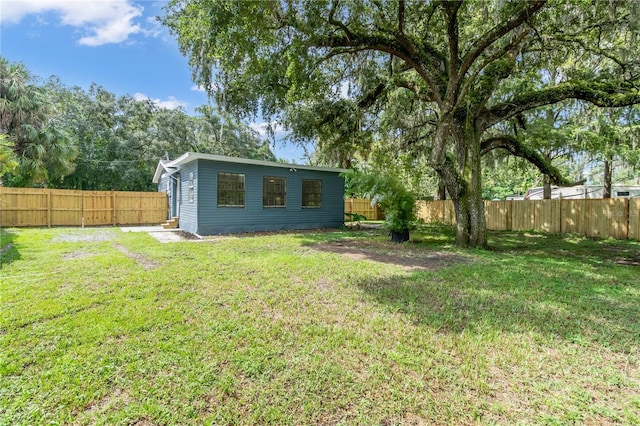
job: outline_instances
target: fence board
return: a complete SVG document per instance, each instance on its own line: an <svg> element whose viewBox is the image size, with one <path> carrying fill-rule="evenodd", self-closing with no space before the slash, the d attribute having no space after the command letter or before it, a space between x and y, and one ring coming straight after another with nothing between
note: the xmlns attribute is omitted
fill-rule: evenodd
<svg viewBox="0 0 640 426"><path fill-rule="evenodd" d="M85 223L86 226L101 226L108 225L113 223L113 198L111 192L97 191L85 191L83 194L83 208Z"/></svg>
<svg viewBox="0 0 640 426"><path fill-rule="evenodd" d="M125 192L117 192L116 197L117 205L116 224L134 224L157 223L163 222L166 218L166 208L167 202L165 197L157 197L155 193L133 192L129 193Z"/></svg>
<svg viewBox="0 0 640 426"><path fill-rule="evenodd" d="M82 221L83 215L83 198L82 191L76 190L50 190L51 198L51 226L79 226L83 225Z"/></svg>
<svg viewBox="0 0 640 426"><path fill-rule="evenodd" d="M629 211L628 215L629 219L628 238L631 239L640 240L640 198L629 199Z"/></svg>
<svg viewBox="0 0 640 426"><path fill-rule="evenodd" d="M561 227L560 219L561 211L561 200L536 200L534 206L533 230L540 231L551 233L561 233Z"/></svg>
<svg viewBox="0 0 640 426"><path fill-rule="evenodd" d="M166 220L167 208L166 193L160 192L129 192L57 190L30 188L10 188L0 187L0 226L88 226L111 225L158 224Z"/></svg>
<svg viewBox="0 0 640 426"><path fill-rule="evenodd" d="M0 226L47 226L47 195L37 190L26 188L17 188L17 190L0 198Z"/></svg>
<svg viewBox="0 0 640 426"><path fill-rule="evenodd" d="M492 230L507 230L511 229L512 205L513 201L485 201L485 214L487 229Z"/></svg>
<svg viewBox="0 0 640 426"><path fill-rule="evenodd" d="M455 213L453 203L449 200L439 200L433 201L419 200L416 205L417 211L417 218L427 223L432 223L455 224Z"/></svg>
<svg viewBox="0 0 640 426"><path fill-rule="evenodd" d="M561 224L561 233L581 233L582 229L582 206L579 200L563 200L561 208L561 215L562 219Z"/></svg>
<svg viewBox="0 0 640 426"><path fill-rule="evenodd" d="M586 211L585 220L582 225L586 235L594 237L624 239L628 238L628 199L619 199L585 200L586 204Z"/></svg>
<svg viewBox="0 0 640 426"><path fill-rule="evenodd" d="M442 223L444 220L444 203L440 201L430 201L419 200L417 203L417 216L419 220L422 220L426 223Z"/></svg>
<svg viewBox="0 0 640 426"><path fill-rule="evenodd" d="M532 202L513 203L512 210L512 230L521 231L534 230L535 219L535 210L537 206L534 204L539 202L537 201L530 201Z"/></svg>
<svg viewBox="0 0 640 426"><path fill-rule="evenodd" d="M370 200L364 199L349 198L345 200L345 213L352 213L359 214L366 217L368 221L369 220L380 220L384 218L378 206L372 206Z"/></svg>
<svg viewBox="0 0 640 426"><path fill-rule="evenodd" d="M554 233L575 233L593 237L640 240L640 199L613 198L613 199L542 200L520 201L485 201L485 215L488 230L509 230L522 231L533 230ZM455 223L452 201L419 201L417 205L418 209L418 218L427 223Z"/></svg>

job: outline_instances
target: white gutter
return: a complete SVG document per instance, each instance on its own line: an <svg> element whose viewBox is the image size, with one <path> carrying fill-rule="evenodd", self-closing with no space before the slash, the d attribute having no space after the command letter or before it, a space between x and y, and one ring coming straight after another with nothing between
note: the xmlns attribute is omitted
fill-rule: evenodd
<svg viewBox="0 0 640 426"><path fill-rule="evenodd" d="M307 165L300 165L288 163L284 163L269 161L241 158L210 154L187 152L176 159L163 165L166 168L171 168L180 166L200 159L222 162L244 164L286 168L296 170L308 170L341 173L350 171L347 169L339 168L319 167Z"/></svg>

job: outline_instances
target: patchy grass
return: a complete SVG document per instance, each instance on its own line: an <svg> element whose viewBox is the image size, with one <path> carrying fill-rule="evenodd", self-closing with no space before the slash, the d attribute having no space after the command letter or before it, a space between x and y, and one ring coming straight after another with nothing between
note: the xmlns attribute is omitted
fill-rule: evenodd
<svg viewBox="0 0 640 426"><path fill-rule="evenodd" d="M637 264L640 243L521 233L492 233L490 251L455 250L450 228L426 227L413 234L413 244L390 245L384 232L375 230L280 234L161 245L147 234L123 233L116 229L25 229L0 232L1 245L13 244L2 256L0 320L0 424L495 424L640 424L640 269Z"/></svg>

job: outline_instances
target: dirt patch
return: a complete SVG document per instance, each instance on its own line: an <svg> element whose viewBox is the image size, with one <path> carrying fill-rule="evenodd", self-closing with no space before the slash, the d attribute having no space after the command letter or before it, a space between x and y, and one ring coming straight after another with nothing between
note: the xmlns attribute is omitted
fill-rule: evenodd
<svg viewBox="0 0 640 426"><path fill-rule="evenodd" d="M221 234L214 237L224 237L247 238L264 236L281 235L292 235L303 234L301 235L310 234L327 233L339 231L338 229L334 228L315 228L311 229L287 229L268 231L258 231L238 233L228 234Z"/></svg>
<svg viewBox="0 0 640 426"><path fill-rule="evenodd" d="M322 292L328 291L332 290L332 286L325 278L321 278L316 281L316 283L317 289Z"/></svg>
<svg viewBox="0 0 640 426"><path fill-rule="evenodd" d="M335 241L309 246L316 250L341 254L350 259L357 260L366 260L399 266L408 271L425 270L433 270L459 263L469 263L469 259L459 255L425 250L410 243L402 244L387 242L355 240L351 241Z"/></svg>
<svg viewBox="0 0 640 426"><path fill-rule="evenodd" d="M620 258L614 259L614 263L618 265L627 266L633 266L640 267L640 256L639 256L635 258Z"/></svg>
<svg viewBox="0 0 640 426"><path fill-rule="evenodd" d="M58 235L51 240L53 242L99 242L110 241L115 238L115 234L110 231L81 230L74 230L67 233Z"/></svg>
<svg viewBox="0 0 640 426"><path fill-rule="evenodd" d="M64 254L62 257L63 260L70 260L83 259L91 257L96 256L96 253L88 252L84 250L80 250L78 251Z"/></svg>
<svg viewBox="0 0 640 426"><path fill-rule="evenodd" d="M146 270L150 270L159 266L157 263L141 255L130 251L124 247L118 244L114 244L114 247L121 252L126 256L134 260L141 266Z"/></svg>
<svg viewBox="0 0 640 426"><path fill-rule="evenodd" d="M89 414L101 413L106 412L113 408L126 405L134 401L128 393L117 388L112 390L109 394L102 398L92 402L85 408L84 413ZM73 424L75 425L82 424L79 417ZM73 413L76 415L81 414L78 412Z"/></svg>
<svg viewBox="0 0 640 426"><path fill-rule="evenodd" d="M640 251L634 251L630 249L626 249L610 247L608 251L613 262L618 265L627 266L640 266Z"/></svg>
<svg viewBox="0 0 640 426"><path fill-rule="evenodd" d="M177 231L176 234L180 236L182 239L187 240L199 240L203 239L194 234L184 231L180 230L182 231Z"/></svg>

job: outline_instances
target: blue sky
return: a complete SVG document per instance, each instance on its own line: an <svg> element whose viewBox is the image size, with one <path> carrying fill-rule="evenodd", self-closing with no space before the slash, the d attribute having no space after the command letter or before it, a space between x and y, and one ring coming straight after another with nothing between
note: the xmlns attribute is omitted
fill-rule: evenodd
<svg viewBox="0 0 640 426"><path fill-rule="evenodd" d="M86 90L93 81L119 96L128 94L140 99L149 98L161 106L169 108L183 107L190 115L198 105L207 104L207 97L192 81L187 59L180 54L176 41L154 17L162 14L165 1L133 1L127 0L105 1L0 0L0 54L11 62L22 62L34 74L45 79L54 74L67 86L80 86ZM292 162L303 163L302 150L294 145L277 142L273 149L276 156ZM257 120L250 125L260 132L263 124Z"/></svg>

